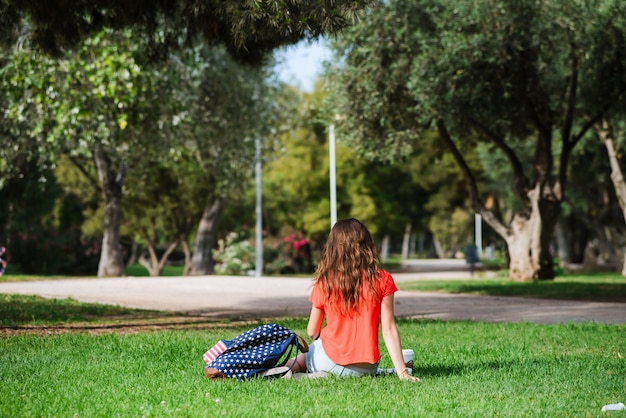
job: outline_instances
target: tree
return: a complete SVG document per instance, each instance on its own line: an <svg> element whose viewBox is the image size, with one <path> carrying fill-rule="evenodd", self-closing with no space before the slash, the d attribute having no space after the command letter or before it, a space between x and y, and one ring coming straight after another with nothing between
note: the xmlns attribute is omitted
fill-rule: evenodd
<svg viewBox="0 0 626 418"><path fill-rule="evenodd" d="M274 100L277 91L269 72L269 66L247 67L235 62L222 47L209 48L198 43L194 49L181 50L176 60L183 69L179 89L171 99L184 109L181 119L175 130L179 146L185 149L184 153L190 155L206 186L198 197L203 199L203 210L196 234L190 274L211 274L213 270L212 251L216 242L216 228L224 207L230 199L243 194L253 177L255 139L268 136L275 128L283 113L280 104Z"/></svg>
<svg viewBox="0 0 626 418"><path fill-rule="evenodd" d="M20 92L10 104L6 112L14 121L28 120L20 134L53 156L64 152L102 193L104 201L103 236L101 257L98 269L98 276L124 276L124 265L120 236L122 189L129 159L143 155L146 146L154 147L158 144L156 132L159 125L154 108L160 103L153 94L151 78L154 74L141 66L141 43L136 41L130 32L104 31L86 40L79 48L61 59L53 59L26 49L13 50L6 72L14 86L13 91ZM86 166L94 163L95 171ZM32 69L26 73L22 72L25 67ZM26 108L23 103L33 104ZM32 144L25 149L34 149Z"/></svg>
<svg viewBox="0 0 626 418"><path fill-rule="evenodd" d="M407 255L410 236L416 234L428 236L428 218L437 214L444 217L452 211L454 206L465 204L459 192L463 185L459 170L450 158L441 159L436 134L426 135L420 145L423 152L409 157L395 165L363 159L351 149L338 142L336 148L337 209L339 217L357 217L367 223L372 232L385 241L385 237L406 236ZM286 96L296 95L292 98L295 109L291 114L291 129L279 137L280 145L263 167L264 223L270 234L277 234L287 226L303 233L317 246L322 246L327 237L330 225L328 125L333 118L328 115L325 102L327 94L319 82L312 93L301 93L291 89L286 92Z"/></svg>
<svg viewBox="0 0 626 418"><path fill-rule="evenodd" d="M339 69L337 111L345 115L344 136L358 146L365 155L392 160L413 151L410 146L424 129L432 126L438 130L440 138L459 166L464 176L472 208L506 241L510 257L509 277L514 280L550 279L554 277L553 262L550 246L566 188L569 160L573 149L608 112L621 106L626 85L625 58L617 49L604 49L597 54L598 44L612 38L623 39L626 27L620 22L607 26L609 16L625 15L620 1L573 2L556 0L552 1L453 2L433 0L415 1L395 0L369 14L366 22L349 30L336 48L339 62L345 61L345 67ZM516 201L510 206L516 208L510 221L504 221L499 214L487 208L485 194L477 185L476 176L464 157L479 142L487 144L491 152L499 152L505 157L513 176L512 188Z"/></svg>
<svg viewBox="0 0 626 418"><path fill-rule="evenodd" d="M598 136L606 149L609 162L611 175L610 176L621 212L623 220L626 221L626 184L620 162L621 153L618 151L623 148L624 140L624 131L613 126L607 117L595 124L595 128ZM622 257L622 266L621 271L622 275L626 276L626 257L622 249L621 259ZM624 244L624 240L622 240L622 247Z"/></svg>
<svg viewBox="0 0 626 418"><path fill-rule="evenodd" d="M106 0L97 0L30 2L8 0L0 3L0 42L6 45L13 45L16 39L25 32L35 45L47 52L57 54L66 49L72 49L83 40L105 28L114 29L133 29L138 35L147 39L148 48L153 54L163 57L171 45L178 45L182 37L192 42L199 36L203 36L208 45L224 45L231 54L247 62L259 63L266 53L282 45L294 44L304 38L314 39L320 35L334 33L354 22L359 12L377 2L373 0L323 0L319 1L281 0L258 1L252 0L214 0L199 2L193 0L171 1L162 0L135 2L113 2Z"/></svg>
<svg viewBox="0 0 626 418"><path fill-rule="evenodd" d="M144 156L145 160L137 162L129 173L128 182L139 187L129 187L125 195L123 209L124 217L122 228L128 235L133 237L133 243L139 246L138 262L144 266L152 276L160 276L168 258L177 247L182 246L185 256L185 273L189 272L191 258L187 243L202 213L205 195L210 192L210 185L205 182L204 174L198 167L192 155L179 146L159 155Z"/></svg>
<svg viewBox="0 0 626 418"><path fill-rule="evenodd" d="M123 102L138 92L129 87L128 77L149 75L133 62L133 52L121 56L123 62L117 62L110 54L114 47L95 44L103 39L103 34L112 35L116 30L126 37L132 28L137 43L153 58L166 58L173 46L190 45L202 34L209 45L223 45L230 54L241 61L254 64L266 62L267 52L279 46L295 43L304 38L314 39L323 33L333 33L350 24L356 19L358 13L374 1L322 1L318 2L280 1L259 2L255 1L217 2L199 5L195 2L167 2L159 1L123 5L98 0L76 2L71 5L63 2L40 4L6 1L0 4L0 43L15 48L20 54L22 46L32 44L51 54L62 58L60 70L49 62L43 65L57 74L42 75L37 84L38 102L48 114L38 119L52 126L32 128L30 138L42 138L47 145L68 135L75 139L86 133L87 139L80 138L75 149L84 156L93 157L97 168L98 178L105 200L105 230L99 275L123 275L123 263L119 246L120 205L122 188L127 166L124 156L114 152L122 150L142 152L139 145L128 147L129 139L138 136L128 133L147 120L141 110L126 113L123 108L131 104ZM211 231L223 205L221 195L207 208L197 236L206 238L196 244L197 262L205 265L197 272L210 271L210 259ZM111 108L110 118L93 115L109 104L118 105L118 111ZM74 61L99 55L103 62L93 62L83 68ZM81 81L88 81L86 91L93 94L65 96L71 92L83 92ZM55 87L48 89L55 82L60 82L65 94L61 96ZM221 152L210 156L225 163L227 155ZM81 127L92 116L99 118L91 121L89 129L81 132ZM141 95L136 97L139 102L159 103ZM95 98L106 98L100 104L87 102ZM77 151L69 153L78 164ZM101 82L104 89L96 87L93 82ZM117 136L110 135L118 124ZM16 114L22 113L18 104ZM26 88L27 94L34 92Z"/></svg>

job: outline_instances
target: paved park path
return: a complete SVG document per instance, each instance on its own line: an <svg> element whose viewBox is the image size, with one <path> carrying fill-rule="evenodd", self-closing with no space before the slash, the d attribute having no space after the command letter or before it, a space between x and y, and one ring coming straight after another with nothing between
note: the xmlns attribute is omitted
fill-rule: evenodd
<svg viewBox="0 0 626 418"><path fill-rule="evenodd" d="M47 298L71 298L81 301L118 305L128 307L189 313L216 318L249 319L282 316L307 316L310 308L308 300L311 280L304 278L225 276L194 276L190 277L134 277L73 279L0 283L0 293L37 295ZM626 324L626 303L550 300L514 297L503 297L400 291L395 296L395 312L398 317L483 321L490 322L528 322L545 324L556 323L591 322L614 324ZM397 282L433 278L469 278L469 272L459 271L437 272L399 273L394 275Z"/></svg>

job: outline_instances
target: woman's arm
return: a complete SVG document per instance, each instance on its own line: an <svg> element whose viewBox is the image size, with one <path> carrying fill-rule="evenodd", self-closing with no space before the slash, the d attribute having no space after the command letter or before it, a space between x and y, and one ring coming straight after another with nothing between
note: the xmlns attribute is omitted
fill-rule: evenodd
<svg viewBox="0 0 626 418"><path fill-rule="evenodd" d="M382 335L386 346L394 366L399 378L403 380L418 381L421 379L410 375L407 371L402 353L402 347L399 332L395 321L394 306L394 294L391 294L383 298L381 309L381 321Z"/></svg>
<svg viewBox="0 0 626 418"><path fill-rule="evenodd" d="M312 341L316 340L319 336L321 331L322 324L324 319L324 311L316 307L312 306L308 324L307 331L308 335Z"/></svg>

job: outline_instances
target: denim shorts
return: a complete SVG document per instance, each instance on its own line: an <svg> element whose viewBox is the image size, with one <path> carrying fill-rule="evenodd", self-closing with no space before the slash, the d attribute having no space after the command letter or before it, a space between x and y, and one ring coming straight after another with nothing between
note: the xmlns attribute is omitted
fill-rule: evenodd
<svg viewBox="0 0 626 418"><path fill-rule="evenodd" d="M312 373L322 371L331 373L338 376L357 376L376 375L378 368L378 363L372 365L368 367L359 367L351 365L344 366L335 364L327 355L324 350L320 338L319 338L309 345L309 350L306 354L306 362L307 370Z"/></svg>

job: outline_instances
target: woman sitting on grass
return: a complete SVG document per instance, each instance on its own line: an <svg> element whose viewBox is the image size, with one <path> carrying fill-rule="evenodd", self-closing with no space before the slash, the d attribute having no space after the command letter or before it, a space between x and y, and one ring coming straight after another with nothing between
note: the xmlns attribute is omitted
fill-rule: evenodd
<svg viewBox="0 0 626 418"><path fill-rule="evenodd" d="M379 267L376 248L368 229L357 219L345 219L336 223L332 229L317 266L315 279L310 297L312 305L307 331L312 341L308 353L298 356L292 371L327 372L340 376L358 376L373 375L377 373L380 356L378 345L378 328L380 324L384 341L398 376L401 380L420 381L415 377L410 375L403 359L401 342L394 314L394 293L398 290L391 275ZM325 317L327 326L321 328Z"/></svg>

